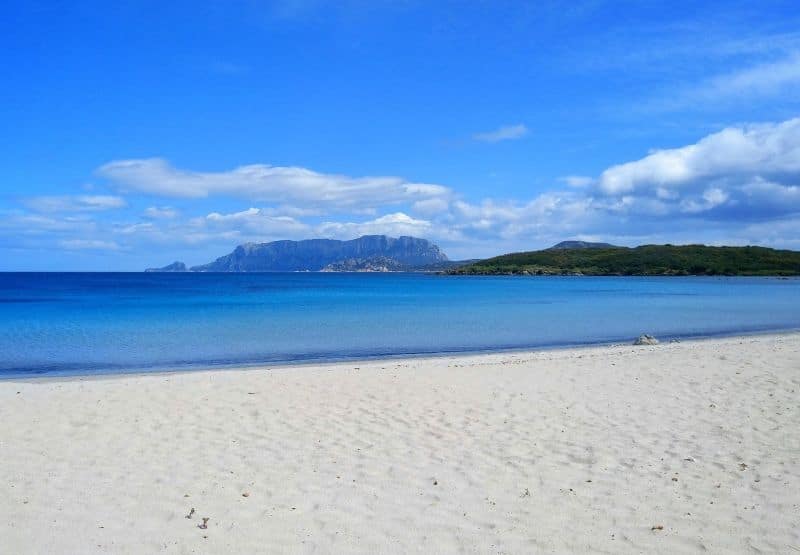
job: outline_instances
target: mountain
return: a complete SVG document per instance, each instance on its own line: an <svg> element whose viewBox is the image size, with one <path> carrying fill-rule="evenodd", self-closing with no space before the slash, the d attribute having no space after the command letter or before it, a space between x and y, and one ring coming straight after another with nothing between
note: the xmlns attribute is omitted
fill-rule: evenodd
<svg viewBox="0 0 800 555"><path fill-rule="evenodd" d="M368 270L371 263L388 271L422 269L428 266L440 265L448 261L446 255L434 244L424 239L404 236L395 238L379 235L370 235L347 241L316 239L297 241L278 241L267 243L251 243L240 245L232 252L208 264L192 267L191 272L249 272L304 271L350 271L343 268L352 267L353 271Z"/></svg>
<svg viewBox="0 0 800 555"><path fill-rule="evenodd" d="M188 270L186 266L183 262L176 261L166 266L159 268L149 268L144 271L146 272L187 272Z"/></svg>
<svg viewBox="0 0 800 555"><path fill-rule="evenodd" d="M452 269L446 273L454 274L587 275L728 275L775 276L800 275L800 252L759 247L713 247L701 245L646 245L633 248L622 247L600 248L563 248L508 254Z"/></svg>
<svg viewBox="0 0 800 555"><path fill-rule="evenodd" d="M616 248L616 246L608 243L569 240L567 241L562 241L546 250L576 249L587 249L610 248Z"/></svg>

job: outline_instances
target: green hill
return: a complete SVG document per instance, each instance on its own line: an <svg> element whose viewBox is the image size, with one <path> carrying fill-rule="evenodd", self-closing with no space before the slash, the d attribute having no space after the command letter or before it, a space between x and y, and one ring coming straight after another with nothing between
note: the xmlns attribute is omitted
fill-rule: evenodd
<svg viewBox="0 0 800 555"><path fill-rule="evenodd" d="M726 275L777 276L800 275L800 252L759 247L712 247L700 245L645 245L634 248L620 247L605 248L553 249L507 254L448 270L447 275L496 275L500 274L527 275Z"/></svg>

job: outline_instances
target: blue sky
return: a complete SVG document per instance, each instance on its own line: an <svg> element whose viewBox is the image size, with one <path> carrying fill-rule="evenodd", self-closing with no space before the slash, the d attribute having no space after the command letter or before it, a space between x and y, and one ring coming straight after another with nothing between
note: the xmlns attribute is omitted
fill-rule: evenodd
<svg viewBox="0 0 800 555"><path fill-rule="evenodd" d="M316 237L351 238L368 233L415 235L437 241L454 260L539 248L569 237L631 245L654 242L763 245L800 249L800 8L795 1L738 1L406 2L304 0L279 2L248 1L5 2L0 10L0 52L3 70L0 102L0 270L136 270L181 259L189 264L208 262L242 242Z"/></svg>

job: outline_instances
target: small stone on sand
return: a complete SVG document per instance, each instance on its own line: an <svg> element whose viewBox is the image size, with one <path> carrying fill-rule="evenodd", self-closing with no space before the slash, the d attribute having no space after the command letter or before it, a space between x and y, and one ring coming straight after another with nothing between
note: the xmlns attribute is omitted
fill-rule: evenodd
<svg viewBox="0 0 800 555"><path fill-rule="evenodd" d="M653 336L648 334L642 334L634 341L633 345L658 345L659 341Z"/></svg>

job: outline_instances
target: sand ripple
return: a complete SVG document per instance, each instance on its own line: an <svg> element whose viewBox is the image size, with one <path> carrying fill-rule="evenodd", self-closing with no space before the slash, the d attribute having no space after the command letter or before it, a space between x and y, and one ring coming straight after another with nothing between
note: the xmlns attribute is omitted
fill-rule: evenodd
<svg viewBox="0 0 800 555"><path fill-rule="evenodd" d="M0 384L0 536L6 553L332 553L553 553L576 552L617 553L791 553L800 547L800 334L637 347L608 347L578 350L342 364L271 370L230 371ZM203 516L209 518L207 530L198 528Z"/></svg>

